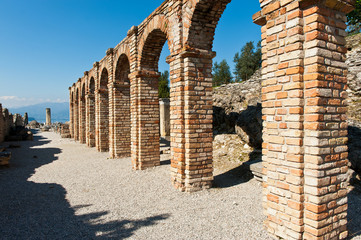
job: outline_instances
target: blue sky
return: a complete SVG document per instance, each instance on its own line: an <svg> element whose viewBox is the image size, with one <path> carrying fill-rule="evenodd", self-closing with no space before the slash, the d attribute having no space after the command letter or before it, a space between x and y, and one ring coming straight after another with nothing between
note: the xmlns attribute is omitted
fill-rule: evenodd
<svg viewBox="0 0 361 240"><path fill-rule="evenodd" d="M132 1L110 0L0 0L0 103L9 108L30 105L43 102L61 102L68 101L68 87L92 67L93 63L101 59L108 48L116 46L126 35L128 30L134 25L138 25L154 10L161 4L164 0L144 0ZM214 49L217 53L216 62L226 58L233 72L233 57L247 41L259 41L261 36L260 27L252 23L252 15L260 9L258 0L245 1L241 0L233 0L227 7L217 27L214 43ZM165 44L159 65L159 71L170 69L164 60L169 53Z"/></svg>

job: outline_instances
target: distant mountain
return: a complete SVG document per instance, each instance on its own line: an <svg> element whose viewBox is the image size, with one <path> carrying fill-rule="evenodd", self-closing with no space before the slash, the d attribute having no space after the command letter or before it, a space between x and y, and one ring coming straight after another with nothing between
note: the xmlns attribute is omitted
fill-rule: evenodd
<svg viewBox="0 0 361 240"><path fill-rule="evenodd" d="M51 118L52 122L64 122L69 121L69 105L68 101L63 103L44 103L28 106L15 108L11 108L10 107L9 112L14 114L17 113L24 115L25 112L27 112L30 121L35 119L36 121L41 122L45 122L46 116L46 108L50 108L51 110Z"/></svg>

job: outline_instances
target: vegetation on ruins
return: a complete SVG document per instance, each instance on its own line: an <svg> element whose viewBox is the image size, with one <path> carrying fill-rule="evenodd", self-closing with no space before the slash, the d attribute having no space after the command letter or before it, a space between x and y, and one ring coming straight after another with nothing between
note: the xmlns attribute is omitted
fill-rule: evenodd
<svg viewBox="0 0 361 240"><path fill-rule="evenodd" d="M242 48L240 53L237 52L234 57L235 69L234 73L235 81L235 82L239 82L248 80L255 72L255 71L261 67L262 54L261 49L261 41L259 41L255 49L253 41L251 41L246 43L244 47Z"/></svg>
<svg viewBox="0 0 361 240"><path fill-rule="evenodd" d="M169 79L169 70L168 72L167 70L163 72L159 78L159 98L169 98L170 96Z"/></svg>
<svg viewBox="0 0 361 240"><path fill-rule="evenodd" d="M232 77L231 73L230 68L226 60L224 59L219 63L215 62L213 65L213 78L212 83L213 87L219 86L223 84L226 84L232 82Z"/></svg>
<svg viewBox="0 0 361 240"><path fill-rule="evenodd" d="M356 0L356 6L355 10L348 14L347 15L347 20L348 30L349 34L355 34L360 32L361 28L361 0Z"/></svg>

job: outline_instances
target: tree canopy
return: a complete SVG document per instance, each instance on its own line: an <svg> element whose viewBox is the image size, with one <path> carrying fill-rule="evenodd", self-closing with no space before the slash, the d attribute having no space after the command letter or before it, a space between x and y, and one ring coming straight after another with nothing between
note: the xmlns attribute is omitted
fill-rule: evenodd
<svg viewBox="0 0 361 240"><path fill-rule="evenodd" d="M347 14L347 18L348 32L351 34L359 33L361 28L361 0L356 0L356 6L355 10Z"/></svg>
<svg viewBox="0 0 361 240"><path fill-rule="evenodd" d="M249 41L251 42L247 42L245 46L241 49L241 53L236 53L234 57L235 69L234 73L235 79L236 82L245 81L249 79L255 72L255 71L261 67L262 56L261 47L261 41L258 42L256 49L255 49L253 41Z"/></svg>
<svg viewBox="0 0 361 240"><path fill-rule="evenodd" d="M219 64L216 62L214 63L213 68L213 86L220 86L220 85L229 83L232 81L232 77L231 73L230 68L226 60L224 58Z"/></svg>
<svg viewBox="0 0 361 240"><path fill-rule="evenodd" d="M159 98L169 98L170 96L169 79L169 73L168 71L164 71L159 78L159 89L158 94L159 92Z"/></svg>

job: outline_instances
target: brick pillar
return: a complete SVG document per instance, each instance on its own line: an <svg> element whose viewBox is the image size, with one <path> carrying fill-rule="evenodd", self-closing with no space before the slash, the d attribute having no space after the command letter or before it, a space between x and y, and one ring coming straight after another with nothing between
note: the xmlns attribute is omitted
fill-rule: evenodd
<svg viewBox="0 0 361 240"><path fill-rule="evenodd" d="M112 92L112 123L110 128L113 130L112 138L113 148L112 147L111 157L116 158L127 157L131 156L130 141L131 136L130 135L131 122L130 121L130 88L129 83L112 83L109 88L109 91Z"/></svg>
<svg viewBox="0 0 361 240"><path fill-rule="evenodd" d="M74 99L73 110L73 117L74 123L73 121L74 136L74 140L77 141L79 140L79 111L78 102L78 98L76 98Z"/></svg>
<svg viewBox="0 0 361 240"><path fill-rule="evenodd" d="M343 239L347 236L346 225L346 216L347 204L346 193L347 149L346 144L347 138L345 110L346 67L344 63L345 14L337 10L348 11L352 8L344 1L289 1L261 1L262 12L255 15L255 22L262 24L263 79L262 88L264 131L263 139L264 189L264 205L267 217L266 225L271 234L286 239Z"/></svg>
<svg viewBox="0 0 361 240"><path fill-rule="evenodd" d="M130 74L131 88L131 153L133 169L140 170L160 165L159 120L159 109L158 86L158 81L160 74L157 72L143 70L143 71L134 72Z"/></svg>
<svg viewBox="0 0 361 240"><path fill-rule="evenodd" d="M69 123L70 121L69 128L71 138L74 138L74 130L73 123L74 125L73 114L73 104L72 91L70 86L69 89Z"/></svg>
<svg viewBox="0 0 361 240"><path fill-rule="evenodd" d="M108 69L108 82L107 86L108 98L108 150L111 158L115 157L115 144L114 113L114 107L116 103L114 102L113 89L112 91L114 80L114 70L113 72L114 66L114 50L113 48L109 48L106 52L106 57Z"/></svg>
<svg viewBox="0 0 361 240"><path fill-rule="evenodd" d="M212 128L212 77L211 73L212 65L212 59L215 55L215 52L187 50L177 55L168 57L168 63L170 64L171 88L170 98L171 102L170 113L171 129L171 158L172 180L173 185L180 190L189 192L211 187L213 178L212 151L212 143L213 139Z"/></svg>
<svg viewBox="0 0 361 240"><path fill-rule="evenodd" d="M80 143L85 144L86 142L86 123L85 106L85 96L81 96L79 102L79 137Z"/></svg>
<svg viewBox="0 0 361 240"><path fill-rule="evenodd" d="M347 104L346 100L347 96L347 67L345 63L347 50L345 46L346 13L350 12L354 7L347 1L340 1L332 0L324 3L310 4L306 3L302 5L305 36L304 82L305 108L305 137L304 141L305 151L305 221L305 238L317 238L329 239L336 238L343 239L347 237L347 184L346 179L348 150L347 145L347 124L346 120Z"/></svg>
<svg viewBox="0 0 361 240"><path fill-rule="evenodd" d="M93 93L88 93L86 96L86 131L87 145L90 147L95 147L95 97Z"/></svg>
<svg viewBox="0 0 361 240"><path fill-rule="evenodd" d="M97 104L97 113L96 134L98 138L97 150L101 152L105 152L109 151L109 103L108 90L102 89L98 89L96 92L97 100L96 98Z"/></svg>

